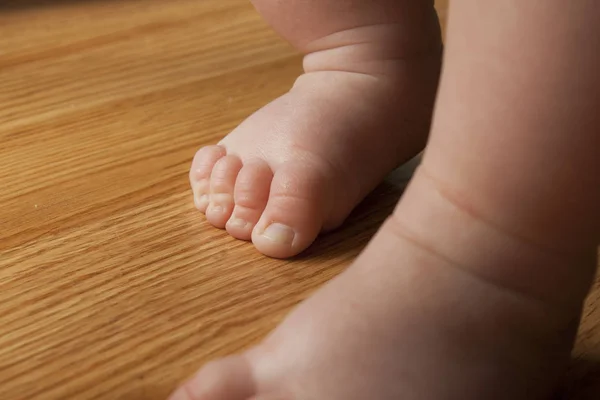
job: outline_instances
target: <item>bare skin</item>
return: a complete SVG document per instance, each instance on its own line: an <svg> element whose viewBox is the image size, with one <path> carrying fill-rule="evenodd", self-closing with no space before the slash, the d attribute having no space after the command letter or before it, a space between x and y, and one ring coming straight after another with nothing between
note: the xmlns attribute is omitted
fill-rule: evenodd
<svg viewBox="0 0 600 400"><path fill-rule="evenodd" d="M170 400L226 400L499 399L545 399L551 396L569 355L583 302L593 278L600 235L600 152L599 75L600 5L593 2L456 0L452 3L444 67L431 136L422 164L390 219L352 266L297 308L266 340L243 354L210 363L176 392Z"/></svg>
<svg viewBox="0 0 600 400"><path fill-rule="evenodd" d="M236 238L252 241L259 251L273 257L291 257L310 245L321 231L337 228L357 204L393 169L414 156L425 147L441 65L441 40L438 22L432 4L426 1L412 6L409 1L383 0L373 13L369 3L362 0L342 1L304 1L274 2L270 0L255 0L254 4L281 34L305 54L303 75L299 77L290 91L258 111L222 140L218 145L199 149L189 174L196 205L213 226L225 229Z"/></svg>

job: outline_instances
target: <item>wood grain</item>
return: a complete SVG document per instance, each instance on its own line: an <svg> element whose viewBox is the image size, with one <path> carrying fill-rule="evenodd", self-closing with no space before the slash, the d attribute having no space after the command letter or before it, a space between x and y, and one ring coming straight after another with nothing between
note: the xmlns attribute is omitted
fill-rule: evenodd
<svg viewBox="0 0 600 400"><path fill-rule="evenodd" d="M0 399L162 399L183 379L209 359L239 350L262 338L290 308L344 268L356 256L397 201L405 177L383 185L361 205L344 228L322 238L304 255L289 261L272 260L259 255L250 244L236 241L208 225L192 206L186 174L195 149L221 138L247 115L287 89L301 70L300 56L268 28L245 0L26 1L0 2ZM600 363L600 286L589 298L567 390L570 398L599 397ZM445 16L446 2L439 3Z"/></svg>

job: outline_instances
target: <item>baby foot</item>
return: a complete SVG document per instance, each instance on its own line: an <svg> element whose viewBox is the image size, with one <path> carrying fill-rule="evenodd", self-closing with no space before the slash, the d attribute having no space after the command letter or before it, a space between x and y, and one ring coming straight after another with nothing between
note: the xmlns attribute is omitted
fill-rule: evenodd
<svg viewBox="0 0 600 400"><path fill-rule="evenodd" d="M578 300L567 305L569 296L546 291L543 284L534 289L531 283L494 279L484 271L471 270L474 258L452 261L458 253L453 251L462 239L456 236L432 243L437 233L422 238L403 214L398 213L389 220L355 264L298 307L263 343L241 355L231 357L209 364L172 396L170 400L300 400L429 399L433 400L498 399L547 399L569 355L584 291L579 292ZM479 248L484 244L491 245L497 232L459 209L453 209L440 223L463 217L461 223L486 232L473 247ZM407 190L413 204L426 202L435 197L435 193L422 179ZM521 248L522 243L514 244L511 236L495 242L500 252ZM535 259L532 254L520 253L517 260ZM433 216L425 209L419 209L424 221ZM470 254L463 246L463 254Z"/></svg>
<svg viewBox="0 0 600 400"><path fill-rule="evenodd" d="M197 152L190 171L190 179L196 206L215 227L226 229L235 238L252 241L259 251L271 257L290 257L307 248L321 231L338 227L353 209L390 171L422 150L426 141L439 74L441 55L441 43L438 29L430 40L407 41L401 27L389 24L356 28L336 33L315 41L306 47L311 49L304 62L305 73L299 77L290 91L252 115L217 145L204 147Z"/></svg>

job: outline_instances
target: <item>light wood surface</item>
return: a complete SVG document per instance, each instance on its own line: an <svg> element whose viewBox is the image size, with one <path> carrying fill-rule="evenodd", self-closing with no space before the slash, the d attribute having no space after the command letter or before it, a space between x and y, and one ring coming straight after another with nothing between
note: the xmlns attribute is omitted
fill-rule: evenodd
<svg viewBox="0 0 600 400"><path fill-rule="evenodd" d="M186 173L196 148L215 142L251 112L287 89L301 70L300 56L269 29L245 0L184 0L26 1L0 1L0 399L120 399L127 400L162 399L182 380L207 360L242 349L265 335L295 304L340 271L357 255L398 199L404 177L385 184L367 199L342 230L321 238L308 252L291 261L272 260L259 255L250 244L237 241L209 226L193 208ZM600 364L600 285L588 302L567 387L568 398L599 398ZM446 2L439 7L445 17Z"/></svg>

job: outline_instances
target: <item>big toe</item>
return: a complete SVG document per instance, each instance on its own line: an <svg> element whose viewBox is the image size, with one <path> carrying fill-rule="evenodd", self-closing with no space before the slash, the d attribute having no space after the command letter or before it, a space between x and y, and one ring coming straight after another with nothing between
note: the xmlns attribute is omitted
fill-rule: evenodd
<svg viewBox="0 0 600 400"><path fill-rule="evenodd" d="M203 367L195 376L179 388L168 400L247 400L256 396L256 388L250 364L244 355L236 355L212 362Z"/></svg>
<svg viewBox="0 0 600 400"><path fill-rule="evenodd" d="M277 258L284 258L296 255L311 245L323 227L325 213L331 210L331 188L327 186L328 179L320 173L321 169L313 168L309 165L291 164L283 164L275 173L271 185L269 199L260 219L252 233L252 240L256 248L265 255Z"/></svg>

